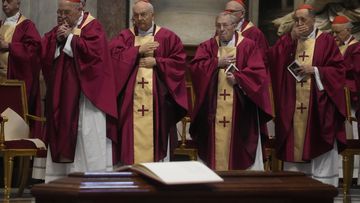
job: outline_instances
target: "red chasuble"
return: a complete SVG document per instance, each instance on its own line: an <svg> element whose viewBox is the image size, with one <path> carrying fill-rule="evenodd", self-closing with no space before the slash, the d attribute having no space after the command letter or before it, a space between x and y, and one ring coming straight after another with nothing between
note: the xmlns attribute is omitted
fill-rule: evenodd
<svg viewBox="0 0 360 203"><path fill-rule="evenodd" d="M269 79L260 53L256 48L255 43L251 40L244 38L236 48L236 66L240 71L234 73L236 79L239 85L233 86L233 116L231 119L232 126L229 159L229 170L236 169L247 169L254 163L255 159L259 135L258 126L264 124L271 119L272 112L269 93ZM207 164L210 168L215 168L215 136L222 136L215 134L215 119L217 103L217 99L219 95L224 96L221 92L217 92L218 78L219 71L225 71L218 68L218 53L219 47L215 37L200 45L191 64L191 71L196 97L196 101L192 117L192 121L190 129L190 133L192 137L198 145L199 151L199 155ZM259 112L259 123L257 116Z"/></svg>
<svg viewBox="0 0 360 203"><path fill-rule="evenodd" d="M33 22L27 19L22 22L16 26L9 48L8 66L7 75L7 79L14 79L21 80L25 81L28 100L29 113L37 116L41 116L40 88L39 83L39 77L41 66L40 62L41 42L41 38ZM30 122L31 133L33 137L42 139L41 130L41 122Z"/></svg>
<svg viewBox="0 0 360 203"><path fill-rule="evenodd" d="M344 56L344 60L346 67L346 86L349 87L351 94L352 104L355 108L358 116L359 116L360 116L360 64L360 44L357 40L352 37L345 51ZM360 117L358 119L358 121L360 121Z"/></svg>
<svg viewBox="0 0 360 203"><path fill-rule="evenodd" d="M269 48L269 45L265 36L260 29L252 25L251 27L251 24L253 24L246 20L245 19L241 27L241 30L239 30L243 36L254 41L259 49L263 57L265 65L267 66L267 64L266 53Z"/></svg>
<svg viewBox="0 0 360 203"><path fill-rule="evenodd" d="M315 41L315 47L312 65L317 67L319 71L321 80L324 87L324 91L319 91L314 76L311 77L311 86L308 111L308 117L302 159L304 161L308 161L332 149L336 140L338 144L339 151L341 151L346 143L344 122L346 111L344 91L345 77L345 68L341 54L332 35L323 32ZM286 34L280 38L274 46L269 50L268 55L274 93L276 115L275 120L275 128L277 156L284 161L294 161L294 134L293 119L295 110L296 88L296 81L286 67L294 61L297 47L297 41L292 40L290 34Z"/></svg>
<svg viewBox="0 0 360 203"><path fill-rule="evenodd" d="M117 113L114 74L111 66L109 53L105 33L96 18L82 28L80 35L74 35L71 44L74 56L73 58L68 56L62 51L64 44L57 44L56 39L57 26L45 35L42 41L43 49L43 70L48 90L46 100L47 129L47 140L51 148L52 161L57 162L72 162L74 158L78 130L79 104L80 93L83 93L92 103L97 108L113 118L117 118ZM55 60L54 58L57 45L61 47L60 55ZM85 13L83 22L79 26L80 29L83 24L90 15ZM116 137L107 136L114 141L117 141Z"/></svg>
<svg viewBox="0 0 360 203"><path fill-rule="evenodd" d="M352 37L352 38L346 50L344 55L344 59L346 66L346 84L349 88L351 92L351 96L352 104L355 108L356 112L356 117L358 121L359 127L360 125L359 123L360 119L360 44L357 40Z"/></svg>
<svg viewBox="0 0 360 203"><path fill-rule="evenodd" d="M158 161L164 158L167 153L168 136L170 128L174 126L186 113L187 109L187 97L185 85L185 61L186 55L183 49L183 46L179 38L172 32L162 27L154 36L154 41L158 41L160 45L154 52L154 56L157 64L154 68L152 84L153 98L154 126L153 131L154 139L154 161ZM113 64L116 74L117 90L119 93L118 99L120 139L119 154L121 162L125 164L130 164L134 163L134 141L133 108L134 101L133 97L135 85L145 85L140 81L136 81L137 72L139 68L138 63L140 58L139 51L139 46L134 46L135 36L130 29L126 29L111 41L110 47ZM171 141L177 141L177 137L172 137Z"/></svg>

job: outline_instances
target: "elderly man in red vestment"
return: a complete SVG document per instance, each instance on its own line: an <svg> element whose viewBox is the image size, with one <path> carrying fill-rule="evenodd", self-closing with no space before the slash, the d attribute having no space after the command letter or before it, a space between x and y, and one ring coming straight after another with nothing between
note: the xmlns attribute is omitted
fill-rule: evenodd
<svg viewBox="0 0 360 203"><path fill-rule="evenodd" d="M284 170L301 171L325 183L338 185L338 153L346 143L344 121L346 112L344 92L345 76L345 70L343 59L334 39L330 34L322 32L315 27L315 14L313 8L309 5L303 5L295 11L293 16L295 23L291 32L281 37L269 51L270 69L274 91L276 115L275 122L277 157L284 161ZM296 61L298 65L288 66Z"/></svg>
<svg viewBox="0 0 360 203"><path fill-rule="evenodd" d="M87 12L83 12L83 5L80 0L58 0L58 25L45 35L42 42L43 48L43 71L47 86L46 105L47 125L46 134L49 145L45 180L47 182L66 175L71 172L78 171L99 171L112 170L112 141L116 141L115 137L107 137L106 130L106 116L117 118L116 100L114 74L110 62L110 57L105 34L99 22Z"/></svg>
<svg viewBox="0 0 360 203"><path fill-rule="evenodd" d="M187 104L185 82L185 60L186 56L181 41L178 36L169 30L161 27L154 23L154 7L147 1L137 1L133 6L133 17L134 27L129 29L124 30L110 42L111 53L116 74L119 78L117 80L117 89L119 92L118 102L119 106L120 150L120 159L123 164L158 161L163 160L167 154L169 136L169 130L173 126L185 115L187 108ZM177 141L177 137L172 139Z"/></svg>
<svg viewBox="0 0 360 203"><path fill-rule="evenodd" d="M199 156L211 168L217 170L249 169L250 170L264 170L261 145L260 126L271 119L272 111L270 103L269 88L269 79L260 52L256 47L255 42L249 39L245 38L235 31L235 18L230 12L223 12L218 15L216 19L216 36L202 43L197 50L196 54L191 64L191 72L196 96L196 100L190 130L190 134L199 146ZM231 65L238 67L228 71L224 70Z"/></svg>
<svg viewBox="0 0 360 203"><path fill-rule="evenodd" d="M333 21L332 26L332 30L336 38L340 50L344 57L344 61L346 66L346 85L349 89L351 94L351 114L354 115L354 112L357 118L358 128L359 130L360 122L360 65L359 67L360 59L360 45L359 41L354 38L351 34L351 31L353 26L349 19L344 16L336 16Z"/></svg>
<svg viewBox="0 0 360 203"><path fill-rule="evenodd" d="M0 79L15 79L24 81L26 85L26 91L29 109L29 113L33 115L40 116L41 114L39 80L40 68L41 70L40 62L41 42L41 38L35 26L32 21L28 19L20 13L20 0L4 0L2 3L2 8L6 16L5 20L1 21L0 28ZM41 122L31 122L30 125L32 135L37 138L41 138Z"/></svg>
<svg viewBox="0 0 360 203"><path fill-rule="evenodd" d="M269 47L267 40L265 36L260 29L259 29L251 22L245 19L246 12L246 8L245 4L243 0L232 0L228 2L227 3L225 7L225 11L231 12L236 18L236 31L240 32L243 36L252 40L255 42L261 53L264 60L265 66L266 64L266 54L265 54Z"/></svg>

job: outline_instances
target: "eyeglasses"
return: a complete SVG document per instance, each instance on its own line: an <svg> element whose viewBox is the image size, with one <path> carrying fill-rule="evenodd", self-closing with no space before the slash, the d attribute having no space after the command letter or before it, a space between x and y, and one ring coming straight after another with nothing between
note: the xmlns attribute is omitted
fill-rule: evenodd
<svg viewBox="0 0 360 203"><path fill-rule="evenodd" d="M133 16L134 19L139 19L140 17L145 18L146 18L152 13L150 12L145 12L141 13L134 13Z"/></svg>
<svg viewBox="0 0 360 203"><path fill-rule="evenodd" d="M296 17L294 16L293 18L294 22L298 24L301 23L306 23L312 18L308 17Z"/></svg>
<svg viewBox="0 0 360 203"><path fill-rule="evenodd" d="M71 10L62 10L58 9L57 12L58 15L69 15L71 12Z"/></svg>
<svg viewBox="0 0 360 203"><path fill-rule="evenodd" d="M343 32L344 31L346 30L344 29L342 30L338 31L340 30L330 32L334 35L335 33L337 35Z"/></svg>
<svg viewBox="0 0 360 203"><path fill-rule="evenodd" d="M234 25L235 24L217 24L215 25L216 29L220 29L223 28L227 29Z"/></svg>

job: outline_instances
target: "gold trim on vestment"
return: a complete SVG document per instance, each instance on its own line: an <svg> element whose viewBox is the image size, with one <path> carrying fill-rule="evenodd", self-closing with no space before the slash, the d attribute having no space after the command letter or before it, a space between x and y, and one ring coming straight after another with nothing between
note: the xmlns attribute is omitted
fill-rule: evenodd
<svg viewBox="0 0 360 203"><path fill-rule="evenodd" d="M348 47L358 42L356 39L354 39L350 41L350 43L342 45L343 46L339 46L339 49L342 55L344 56Z"/></svg>
<svg viewBox="0 0 360 203"><path fill-rule="evenodd" d="M225 69L227 67L220 67L222 68L219 72L218 76L217 97L217 102L215 122L215 169L221 171L225 170L229 170L229 162L231 134L232 130L233 106L234 92L232 84L230 84L226 78ZM236 59L236 48L239 43L244 39L240 34L238 37L238 43L233 47L219 47L218 54L218 58L222 58L228 56L234 56ZM219 41L218 37L216 41Z"/></svg>
<svg viewBox="0 0 360 203"><path fill-rule="evenodd" d="M296 82L296 97L294 117L293 121L294 131L294 162L302 162L304 144L307 126L308 116L309 103L311 87L311 78L305 78L300 82ZM313 61L315 46L316 39L311 38L304 40L298 40L298 42L295 59L302 65L312 65ZM321 34L319 30L318 36Z"/></svg>
<svg viewBox="0 0 360 203"><path fill-rule="evenodd" d="M80 28L77 27L73 28L72 33L72 34L80 37L81 35L81 30L87 25L94 20L96 19L90 14L89 13L85 21L81 26Z"/></svg>
<svg viewBox="0 0 360 203"><path fill-rule="evenodd" d="M150 162L154 162L154 119L153 96L153 67L139 67L136 77L134 92L133 114L134 134L134 163ZM146 43L154 42L154 36L135 36L135 41L134 46L140 46ZM152 53L146 53L143 57L153 57L155 53L151 52ZM154 35L159 31L160 27L157 27L156 31Z"/></svg>
<svg viewBox="0 0 360 203"><path fill-rule="evenodd" d="M28 18L24 17L26 16L20 15L20 18L16 24L14 25L5 24L1 25L0 30L0 36L2 36L3 37L5 42L10 43L12 42L13 35L17 26L25 20ZM6 79L7 77L8 61L9 51L4 51L6 52L0 52L0 78Z"/></svg>
<svg viewBox="0 0 360 203"><path fill-rule="evenodd" d="M251 22L249 22L244 29L245 30L240 31L242 30L239 30L241 34L252 27L254 27L254 24Z"/></svg>

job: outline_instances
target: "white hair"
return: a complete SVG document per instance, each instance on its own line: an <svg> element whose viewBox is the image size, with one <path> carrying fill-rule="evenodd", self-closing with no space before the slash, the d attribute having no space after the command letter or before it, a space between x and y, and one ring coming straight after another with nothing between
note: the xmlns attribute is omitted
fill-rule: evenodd
<svg viewBox="0 0 360 203"><path fill-rule="evenodd" d="M226 12L222 12L218 14L215 21L217 22L217 21L219 17L224 17L229 16L230 20L232 24L236 24L237 22L237 20L236 16L235 16L230 13Z"/></svg>

